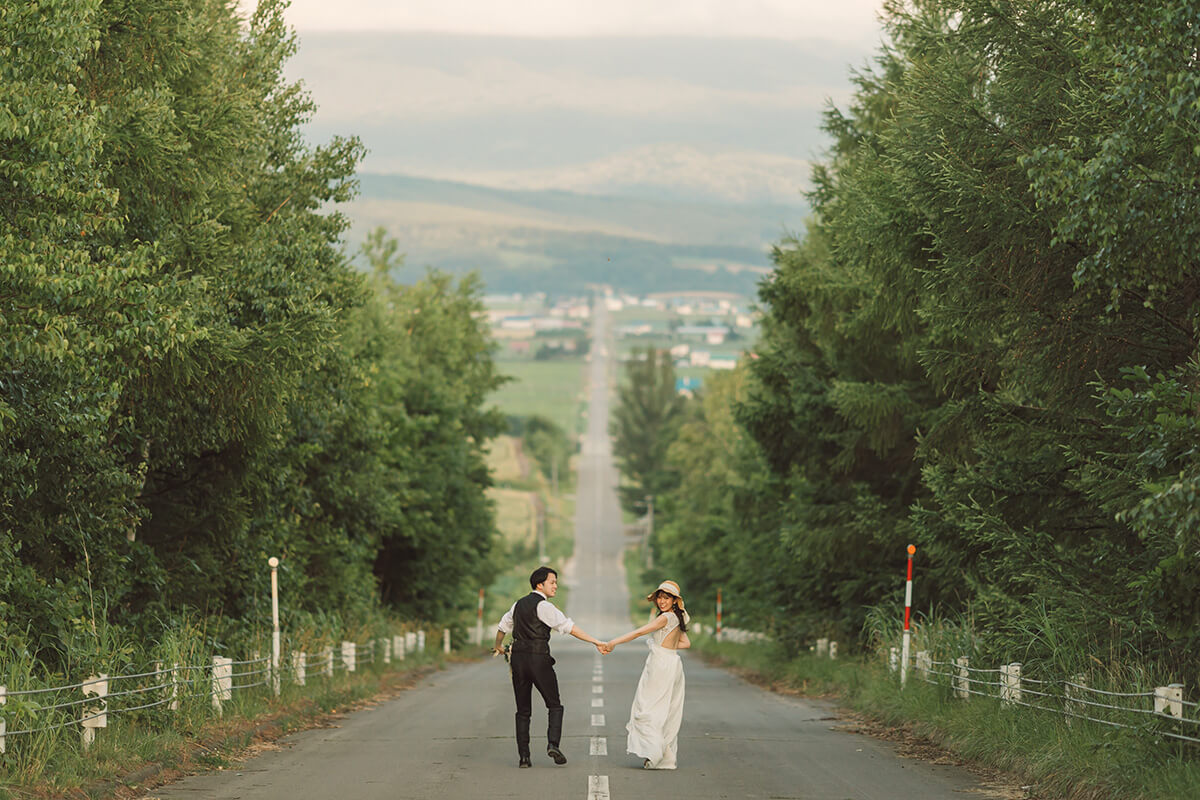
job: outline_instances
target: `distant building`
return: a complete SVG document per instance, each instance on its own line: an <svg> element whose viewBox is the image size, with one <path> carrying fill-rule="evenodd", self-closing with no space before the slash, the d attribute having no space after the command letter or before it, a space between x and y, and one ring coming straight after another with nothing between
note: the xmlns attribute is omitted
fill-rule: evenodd
<svg viewBox="0 0 1200 800"><path fill-rule="evenodd" d="M615 330L616 335L620 338L635 336L645 336L653 333L653 326L649 323L631 323L618 326Z"/></svg>
<svg viewBox="0 0 1200 800"><path fill-rule="evenodd" d="M534 327L532 315L512 315L501 318L499 328L507 330L532 330Z"/></svg>
<svg viewBox="0 0 1200 800"><path fill-rule="evenodd" d="M706 343L712 345L719 345L724 343L731 331L727 326L703 325L686 325L678 328L676 332L679 336L703 338Z"/></svg>

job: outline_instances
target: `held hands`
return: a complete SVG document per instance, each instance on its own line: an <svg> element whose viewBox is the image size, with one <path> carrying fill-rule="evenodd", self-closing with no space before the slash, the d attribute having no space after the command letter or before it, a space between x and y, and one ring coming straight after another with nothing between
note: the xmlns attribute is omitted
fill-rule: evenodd
<svg viewBox="0 0 1200 800"><path fill-rule="evenodd" d="M616 646L606 641L604 642L598 642L596 645L597 649L602 655L606 655L612 652Z"/></svg>

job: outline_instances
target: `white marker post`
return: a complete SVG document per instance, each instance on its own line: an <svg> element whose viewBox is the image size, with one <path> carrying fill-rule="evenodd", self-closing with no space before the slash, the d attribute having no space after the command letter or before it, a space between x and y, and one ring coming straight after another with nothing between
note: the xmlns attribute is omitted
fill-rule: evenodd
<svg viewBox="0 0 1200 800"><path fill-rule="evenodd" d="M272 620L273 624L272 653L271 665L274 695L279 697L281 688L280 679L280 667L281 645L279 617L278 590L278 567L280 562L277 557L271 556L268 561L271 573Z"/></svg>
<svg viewBox="0 0 1200 800"><path fill-rule="evenodd" d="M904 625L902 644L900 671L901 686L904 687L906 683L909 660L911 639L910 628L912 593L912 582L913 556L916 550L915 545L909 544L907 548L907 568Z"/></svg>

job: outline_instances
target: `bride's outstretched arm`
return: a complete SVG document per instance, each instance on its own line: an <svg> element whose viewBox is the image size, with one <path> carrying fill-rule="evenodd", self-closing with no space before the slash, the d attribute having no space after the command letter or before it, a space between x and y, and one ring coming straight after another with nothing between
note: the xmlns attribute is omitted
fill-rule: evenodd
<svg viewBox="0 0 1200 800"><path fill-rule="evenodd" d="M637 629L624 634L609 641L609 645L610 649L625 642L630 641L644 635L660 629L667 624L668 620L667 615L660 615L649 623Z"/></svg>

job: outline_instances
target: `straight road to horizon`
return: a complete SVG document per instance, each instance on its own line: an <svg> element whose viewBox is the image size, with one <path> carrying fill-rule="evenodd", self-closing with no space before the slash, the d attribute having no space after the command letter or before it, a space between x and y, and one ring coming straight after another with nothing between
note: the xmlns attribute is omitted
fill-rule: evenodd
<svg viewBox="0 0 1200 800"><path fill-rule="evenodd" d="M838 730L838 711L830 705L771 694L685 653L686 697L677 771L642 771L639 759L625 753L625 723L646 650L640 638L603 657L583 642L556 634L552 643L565 710L563 749L570 763L558 767L544 755L545 710L535 690L532 746L534 769L518 770L514 735L514 703L505 663L492 659L448 666L386 703L345 716L336 727L303 731L280 740L280 746L229 769L192 776L148 795L166 800L399 800L494 800L498 798L580 798L584 800L755 798L821 800L950 800L997 797L963 769L898 757L888 743ZM609 403L608 322L602 300L593 319L594 346L589 375L589 416L578 480L575 556L559 577L570 590L568 614L586 631L604 640L631 629L621 559L623 532L615 489L617 481L607 429Z"/></svg>

